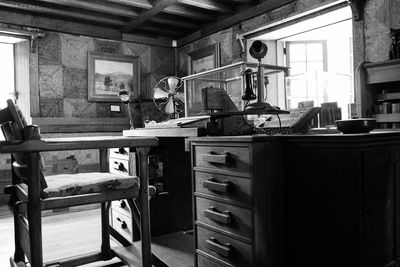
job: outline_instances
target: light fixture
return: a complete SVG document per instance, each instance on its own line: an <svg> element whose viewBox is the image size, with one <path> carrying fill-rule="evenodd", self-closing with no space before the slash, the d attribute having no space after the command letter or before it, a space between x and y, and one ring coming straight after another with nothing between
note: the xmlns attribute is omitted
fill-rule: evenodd
<svg viewBox="0 0 400 267"><path fill-rule="evenodd" d="M130 97L129 92L125 89L121 89L119 92L119 96L123 104L125 104L126 108L127 108L130 122L130 129L134 129L134 127L132 113L130 102Z"/></svg>

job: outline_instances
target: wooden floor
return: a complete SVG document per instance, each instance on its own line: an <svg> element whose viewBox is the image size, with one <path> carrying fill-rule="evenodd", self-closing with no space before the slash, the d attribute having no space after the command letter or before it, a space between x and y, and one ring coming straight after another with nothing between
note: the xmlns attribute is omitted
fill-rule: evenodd
<svg viewBox="0 0 400 267"><path fill-rule="evenodd" d="M100 211L96 209L52 215L43 217L43 248L45 261L54 260L61 258L99 250L101 241L100 222ZM166 263L171 266L181 267L185 266L189 267L193 266L193 244L191 236L180 233L176 233L152 239L152 249L157 255L161 256ZM0 206L0 266L9 266L9 259L13 252L13 221L10 212L6 206ZM85 265L85 267L120 266L125 266L116 259L106 262L102 262Z"/></svg>

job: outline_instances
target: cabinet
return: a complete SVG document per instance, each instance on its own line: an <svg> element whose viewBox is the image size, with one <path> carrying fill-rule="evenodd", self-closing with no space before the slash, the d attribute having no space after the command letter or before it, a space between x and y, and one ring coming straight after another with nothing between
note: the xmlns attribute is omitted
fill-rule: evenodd
<svg viewBox="0 0 400 267"><path fill-rule="evenodd" d="M400 128L400 60L392 60L378 63L365 63L362 69L358 69L361 73L361 102L364 107L363 114L367 115L371 114L377 120L379 128Z"/></svg>
<svg viewBox="0 0 400 267"><path fill-rule="evenodd" d="M280 154L280 145L276 137L264 136L233 136L229 137L205 137L191 138L193 198L195 245L196 250L195 261L195 266L282 266L284 241L283 234L283 200L282 188L283 184Z"/></svg>
<svg viewBox="0 0 400 267"><path fill-rule="evenodd" d="M285 176L285 202L286 266L294 267L313 266L393 267L400 265L400 226L399 222L400 210L400 142L399 133L382 133L343 135L287 136L281 139L284 148Z"/></svg>

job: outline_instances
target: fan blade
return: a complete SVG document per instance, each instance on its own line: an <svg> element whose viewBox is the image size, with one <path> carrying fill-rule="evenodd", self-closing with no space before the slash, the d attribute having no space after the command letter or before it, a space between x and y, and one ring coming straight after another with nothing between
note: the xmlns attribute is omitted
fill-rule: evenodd
<svg viewBox="0 0 400 267"><path fill-rule="evenodd" d="M168 97L168 92L166 92L160 88L158 87L154 89L154 97L155 99L166 98Z"/></svg>
<svg viewBox="0 0 400 267"><path fill-rule="evenodd" d="M173 97L170 97L168 100L168 101L165 106L165 112L170 113L175 113L175 106Z"/></svg>
<svg viewBox="0 0 400 267"><path fill-rule="evenodd" d="M178 83L179 83L179 80L175 77L169 77L167 81L168 81L169 90L170 92L174 92Z"/></svg>

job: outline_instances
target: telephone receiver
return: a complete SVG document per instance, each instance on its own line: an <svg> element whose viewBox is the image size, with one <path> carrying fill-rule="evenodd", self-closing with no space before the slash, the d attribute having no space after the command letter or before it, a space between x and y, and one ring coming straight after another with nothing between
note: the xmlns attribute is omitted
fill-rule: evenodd
<svg viewBox="0 0 400 267"><path fill-rule="evenodd" d="M242 100L247 101L253 100L256 99L256 94L255 96L254 92L252 88L253 86L252 77L252 73L251 69L247 69L241 74L244 76L245 80L245 92L243 96L242 94Z"/></svg>

